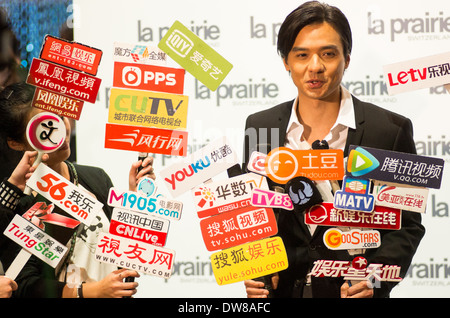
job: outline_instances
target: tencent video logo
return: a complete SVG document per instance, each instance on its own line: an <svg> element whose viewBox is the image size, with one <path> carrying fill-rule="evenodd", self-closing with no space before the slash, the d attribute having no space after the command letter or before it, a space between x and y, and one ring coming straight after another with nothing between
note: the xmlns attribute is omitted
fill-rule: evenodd
<svg viewBox="0 0 450 318"><path fill-rule="evenodd" d="M348 159L347 167L347 171L351 173L353 176L357 177L362 176L376 169L380 164L378 160L371 154L366 150L360 147L358 147L350 151Z"/></svg>
<svg viewBox="0 0 450 318"><path fill-rule="evenodd" d="M421 156L415 154L358 146L351 145L349 148L349 154L346 175L350 175L357 178L362 176L366 179L406 184L414 186L440 189L442 178L442 173L444 169L444 160L440 158Z"/></svg>

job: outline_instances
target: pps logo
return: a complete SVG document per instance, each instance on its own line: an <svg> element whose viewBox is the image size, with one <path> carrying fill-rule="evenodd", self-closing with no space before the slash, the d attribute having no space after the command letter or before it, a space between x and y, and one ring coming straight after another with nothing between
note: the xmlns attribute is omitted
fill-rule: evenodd
<svg viewBox="0 0 450 318"><path fill-rule="evenodd" d="M127 66L123 68L122 73L122 82L129 86L138 86L141 84L142 78L142 72L138 67L132 66Z"/></svg>
<svg viewBox="0 0 450 318"><path fill-rule="evenodd" d="M167 46L172 49L175 53L184 58L191 50L194 46L194 44L192 40L179 30L175 29L169 36L167 40L166 41Z"/></svg>

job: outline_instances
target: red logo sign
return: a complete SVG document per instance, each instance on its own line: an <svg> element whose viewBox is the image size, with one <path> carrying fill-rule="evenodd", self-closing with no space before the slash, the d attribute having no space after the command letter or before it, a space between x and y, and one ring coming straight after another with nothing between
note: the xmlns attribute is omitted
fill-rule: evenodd
<svg viewBox="0 0 450 318"><path fill-rule="evenodd" d="M114 70L113 87L130 88L178 94L182 94L184 90L184 80L185 70L183 69L172 68L161 66L142 64L114 62Z"/></svg>
<svg viewBox="0 0 450 318"><path fill-rule="evenodd" d="M43 46L42 46L40 58L71 68L88 73L92 75L96 75L102 55L102 51L98 49L74 42L69 42L62 39L47 35L44 40Z"/></svg>
<svg viewBox="0 0 450 318"><path fill-rule="evenodd" d="M352 210L335 209L332 202L325 202L314 206L305 212L305 223L326 226L343 226L380 229L397 230L401 228L401 210L376 205L373 212L351 211Z"/></svg>
<svg viewBox="0 0 450 318"><path fill-rule="evenodd" d="M265 168L265 160L267 156L266 154L255 151L251 154L247 167L249 171L257 173L262 175L266 175Z"/></svg>
<svg viewBox="0 0 450 318"><path fill-rule="evenodd" d="M208 251L223 249L239 245L247 242L254 241L271 236L276 234L278 230L276 220L272 208L252 208L252 209L247 208L232 210L232 211L201 220L200 225L203 238Z"/></svg>
<svg viewBox="0 0 450 318"><path fill-rule="evenodd" d="M167 155L181 156L185 156L187 152L187 143L188 131L180 131L147 127L122 125L106 123L105 138L105 148L151 153L155 153Z"/></svg>
<svg viewBox="0 0 450 318"><path fill-rule="evenodd" d="M26 82L29 84L80 100L92 103L95 103L98 91L101 83L101 79L93 76L70 69L42 60L34 58L32 62Z"/></svg>
<svg viewBox="0 0 450 318"><path fill-rule="evenodd" d="M157 246L164 246L166 241L170 221L128 210L124 210L115 208L112 215L110 224L109 233L123 237L148 243Z"/></svg>
<svg viewBox="0 0 450 318"><path fill-rule="evenodd" d="M79 100L74 99L60 94L37 88L35 92L33 101L32 102L32 106L47 111L66 117L71 118L77 120L80 118L81 113L84 102Z"/></svg>

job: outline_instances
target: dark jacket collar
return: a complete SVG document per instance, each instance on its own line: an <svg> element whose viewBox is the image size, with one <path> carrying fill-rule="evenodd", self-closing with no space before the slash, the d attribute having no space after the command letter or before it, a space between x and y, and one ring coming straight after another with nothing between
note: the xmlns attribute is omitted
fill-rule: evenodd
<svg viewBox="0 0 450 318"><path fill-rule="evenodd" d="M359 145L362 139L364 131L364 125L365 119L364 112L364 108L361 101L352 95L354 108L355 119L356 129L349 128L346 143L344 150L344 157L348 157L348 150L350 145Z"/></svg>
<svg viewBox="0 0 450 318"><path fill-rule="evenodd" d="M344 157L348 156L348 150L350 145L358 145L362 138L364 131L364 109L361 101L352 95L355 117L356 129L349 128L348 133L346 144L344 150ZM295 100L291 100L282 104L278 116L280 131L279 137L280 145L284 145L285 140L286 136L286 131L292 111L292 106Z"/></svg>

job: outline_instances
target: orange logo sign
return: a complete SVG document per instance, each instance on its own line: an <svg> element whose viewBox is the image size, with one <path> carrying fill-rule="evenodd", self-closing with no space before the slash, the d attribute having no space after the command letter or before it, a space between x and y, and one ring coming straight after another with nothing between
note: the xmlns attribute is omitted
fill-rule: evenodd
<svg viewBox="0 0 450 318"><path fill-rule="evenodd" d="M306 177L312 180L341 180L344 176L344 168L343 151L339 149L325 149L303 150L294 150L284 147L280 147L271 151L268 155L265 162L265 170L268 177L275 182L282 184L286 183L291 179L298 176Z"/></svg>

